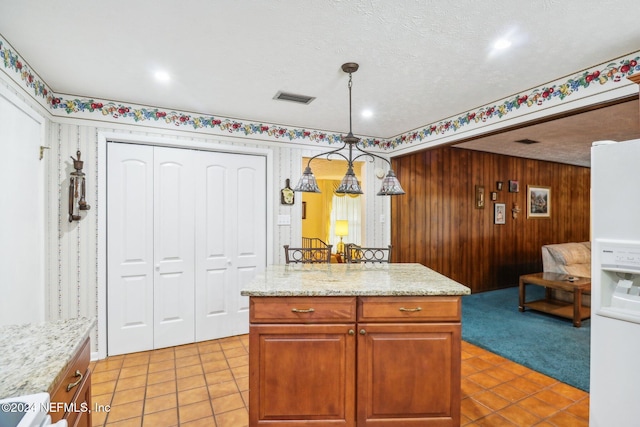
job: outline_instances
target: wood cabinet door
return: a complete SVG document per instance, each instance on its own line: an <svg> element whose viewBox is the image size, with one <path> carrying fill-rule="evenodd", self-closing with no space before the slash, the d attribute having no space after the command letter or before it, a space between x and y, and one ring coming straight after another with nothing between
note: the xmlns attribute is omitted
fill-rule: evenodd
<svg viewBox="0 0 640 427"><path fill-rule="evenodd" d="M274 325L250 325L250 426L289 427L300 427L312 425L355 427L355 357L356 347L355 324L310 324Z"/></svg>
<svg viewBox="0 0 640 427"><path fill-rule="evenodd" d="M357 410L358 427L372 426L381 427L401 426L405 427L460 426L460 371L461 367L460 324L419 323L388 324L360 323L358 327L357 355L358 359Z"/></svg>

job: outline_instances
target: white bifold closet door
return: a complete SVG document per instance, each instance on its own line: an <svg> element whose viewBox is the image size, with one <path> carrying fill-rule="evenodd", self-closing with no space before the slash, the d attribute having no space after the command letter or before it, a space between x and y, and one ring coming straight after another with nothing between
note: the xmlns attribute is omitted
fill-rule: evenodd
<svg viewBox="0 0 640 427"><path fill-rule="evenodd" d="M264 156L244 155L224 153L207 153L207 156L199 156L196 179L198 186L195 211L196 238L196 280L196 341L200 341L247 333L249 329L249 298L240 295L240 289L266 266L266 160Z"/></svg>
<svg viewBox="0 0 640 427"><path fill-rule="evenodd" d="M240 296L242 286L264 268L266 261L266 218L265 157L258 156L117 143L109 143L107 188L108 260L107 306L108 320L108 354L113 355L164 347L240 334L248 332L248 298Z"/></svg>
<svg viewBox="0 0 640 427"><path fill-rule="evenodd" d="M159 147L153 147L153 164L154 168L153 191L153 255L154 263L153 286L153 323L154 349L194 342L195 333L194 304L195 251L194 247L195 223L194 201L196 184L193 164L193 155L199 152Z"/></svg>

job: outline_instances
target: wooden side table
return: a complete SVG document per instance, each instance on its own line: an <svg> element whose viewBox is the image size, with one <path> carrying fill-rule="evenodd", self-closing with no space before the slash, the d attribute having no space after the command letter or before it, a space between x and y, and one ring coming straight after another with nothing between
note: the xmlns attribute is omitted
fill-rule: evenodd
<svg viewBox="0 0 640 427"><path fill-rule="evenodd" d="M543 272L520 276L519 281L519 311L524 312L526 308L559 316L565 318L572 319L575 327L581 327L581 321L590 317L590 307L582 305L582 296L583 292L590 292L591 288L591 282L590 278L579 277L558 273ZM528 302L526 300L526 284L531 284L546 287L545 298L539 300ZM573 296L573 302L567 302L552 298L551 289L557 289L570 292Z"/></svg>

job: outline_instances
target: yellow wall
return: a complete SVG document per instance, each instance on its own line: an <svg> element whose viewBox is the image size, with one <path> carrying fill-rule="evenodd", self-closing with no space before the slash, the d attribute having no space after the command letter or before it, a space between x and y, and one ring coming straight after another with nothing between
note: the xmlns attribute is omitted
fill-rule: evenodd
<svg viewBox="0 0 640 427"><path fill-rule="evenodd" d="M305 219L302 220L302 237L319 238L325 242L328 242L329 224L330 213L329 209L331 200L333 193L332 189L333 181L329 180L317 180L321 193L302 193L302 200L306 205L306 212Z"/></svg>

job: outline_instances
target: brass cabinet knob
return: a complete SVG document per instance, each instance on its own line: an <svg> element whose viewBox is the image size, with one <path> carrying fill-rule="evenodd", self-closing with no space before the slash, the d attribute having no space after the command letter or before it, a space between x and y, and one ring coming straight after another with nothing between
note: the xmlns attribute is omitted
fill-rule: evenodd
<svg viewBox="0 0 640 427"><path fill-rule="evenodd" d="M351 328L348 332L348 334L352 336L355 335L355 331L352 329Z"/></svg>
<svg viewBox="0 0 640 427"><path fill-rule="evenodd" d="M365 335L366 334L366 330L365 329L362 329L358 332L362 335Z"/></svg>

